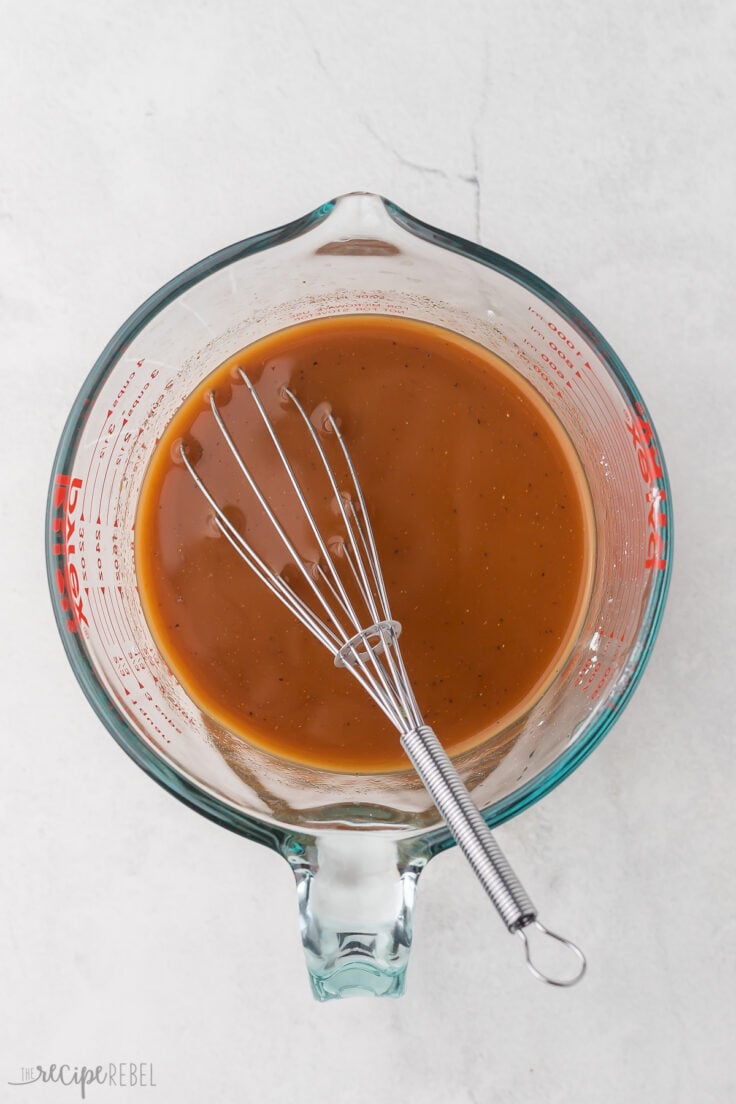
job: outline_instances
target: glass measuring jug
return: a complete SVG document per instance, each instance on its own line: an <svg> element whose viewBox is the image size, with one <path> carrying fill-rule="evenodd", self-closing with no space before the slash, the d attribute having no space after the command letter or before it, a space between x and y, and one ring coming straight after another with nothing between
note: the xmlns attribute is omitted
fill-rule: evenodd
<svg viewBox="0 0 736 1104"><path fill-rule="evenodd" d="M55 460L48 505L48 570L57 621L75 674L104 724L136 762L180 799L225 826L275 849L290 862L296 878L302 934L313 991L321 999L358 992L396 995L403 991L417 879L426 861L451 842L421 784L411 771L355 776L292 764L249 745L199 711L167 668L148 631L138 598L134 562L136 506L148 459L167 421L198 382L243 345L296 322L338 314L388 314L436 323L486 346L516 368L550 404L575 446L588 479L595 517L596 555L589 611L566 666L526 715L499 736L457 758L455 764L489 825L510 817L541 796L569 773L608 731L640 677L659 624L669 578L671 537L670 495L659 442L640 396L614 353L589 323L554 290L510 261L419 222L386 200L356 193L327 204L292 224L230 247L199 263L161 289L127 321L99 358L70 415Z"/></svg>

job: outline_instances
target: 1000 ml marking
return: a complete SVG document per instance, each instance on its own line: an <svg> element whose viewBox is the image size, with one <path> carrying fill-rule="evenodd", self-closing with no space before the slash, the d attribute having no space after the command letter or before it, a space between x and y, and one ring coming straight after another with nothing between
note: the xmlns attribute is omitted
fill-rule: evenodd
<svg viewBox="0 0 736 1104"><path fill-rule="evenodd" d="M530 341L523 341L538 355L540 360L568 387L573 386L562 369L562 364L579 379L582 377L580 366L592 371L592 365L584 358L582 353L564 331L529 305L528 310L540 323L546 324L547 333L530 323L530 332L541 339L554 356L550 356L546 351L542 352ZM543 375L543 371L539 366L535 366L536 370Z"/></svg>

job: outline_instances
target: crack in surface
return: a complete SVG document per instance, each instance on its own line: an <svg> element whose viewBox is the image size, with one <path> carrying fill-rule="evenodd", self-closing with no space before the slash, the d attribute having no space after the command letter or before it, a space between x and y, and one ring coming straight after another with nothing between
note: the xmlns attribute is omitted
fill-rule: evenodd
<svg viewBox="0 0 736 1104"><path fill-rule="evenodd" d="M408 159L377 131L367 118L362 115L358 117L358 121L379 144L396 160L402 165L413 170L432 175L436 175L447 180L452 180L452 174L438 167L426 165ZM460 179L465 178L455 176Z"/></svg>
<svg viewBox="0 0 736 1104"><path fill-rule="evenodd" d="M309 43L311 51L318 66L323 73L331 80L331 76L324 62L321 54L317 47L313 43Z"/></svg>
<svg viewBox="0 0 736 1104"><path fill-rule="evenodd" d="M304 33L304 41L311 53L318 67L328 80L332 80L332 76L325 63L321 53L312 39L310 25L304 18L298 4L289 3L288 6L294 16L301 25Z"/></svg>
<svg viewBox="0 0 736 1104"><path fill-rule="evenodd" d="M481 232L481 180L480 127L485 116L488 103L490 87L488 31L486 27L483 43L483 58L479 100L470 126L471 154L471 167L469 172L450 172L437 166L425 164L406 157L382 134L376 129L367 116L359 114L356 120L384 150L399 164L412 171L425 175L438 177L448 182L457 181L472 187L475 241L480 244ZM288 6L302 27L304 34L304 41L319 69L329 81L333 77L311 35L311 27L297 4L290 2Z"/></svg>
<svg viewBox="0 0 736 1104"><path fill-rule="evenodd" d="M488 28L486 27L483 44L482 76L479 101L471 125L471 138L473 169L472 175L467 178L474 188L475 208L475 233L477 242L481 244L481 172L480 141L479 131L485 117L490 93L490 77Z"/></svg>
<svg viewBox="0 0 736 1104"><path fill-rule="evenodd" d="M401 165L414 171L427 175L437 176L447 181L459 181L472 186L474 192L475 226L477 238L480 227L480 185L478 171L479 162L478 158L476 136L472 134L473 146L472 156L473 158L472 173L451 173L441 168L414 161L406 157L380 133L375 128L365 116L361 115L357 120L379 144Z"/></svg>

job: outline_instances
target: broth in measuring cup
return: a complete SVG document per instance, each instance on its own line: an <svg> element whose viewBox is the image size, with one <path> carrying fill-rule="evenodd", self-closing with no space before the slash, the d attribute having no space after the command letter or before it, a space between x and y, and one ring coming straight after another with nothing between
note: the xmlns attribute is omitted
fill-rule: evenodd
<svg viewBox="0 0 736 1104"><path fill-rule="evenodd" d="M336 317L299 324L249 345L213 372L178 409L154 452L142 489L135 529L135 562L142 607L155 641L173 672L200 708L242 738L283 758L335 771L378 773L408 767L395 730L370 698L248 568L212 522L212 511L180 460L179 443L184 440L200 476L232 520L276 572L294 570L226 447L207 400L213 390L228 428L304 560L313 563L320 555L294 497L283 492L274 451L238 369L246 371L307 487L320 499L321 525L328 540L331 504L312 466L311 444L281 391L287 385L307 410L320 412L328 402L339 420L363 489L394 619L402 623L401 648L419 707L451 755L500 734L533 705L566 661L584 618L591 585L594 537L589 491L574 449L555 416L535 390L502 360L476 343L425 322L371 315Z"/></svg>

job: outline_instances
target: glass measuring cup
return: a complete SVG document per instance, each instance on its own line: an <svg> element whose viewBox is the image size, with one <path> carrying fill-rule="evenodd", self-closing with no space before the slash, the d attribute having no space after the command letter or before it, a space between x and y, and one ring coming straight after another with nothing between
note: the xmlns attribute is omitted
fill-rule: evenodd
<svg viewBox="0 0 736 1104"><path fill-rule="evenodd" d="M289 225L227 248L187 270L144 303L112 339L90 374L66 423L55 462L48 503L47 564L57 622L72 666L87 697L112 735L138 764L176 796L211 819L277 851L291 864L296 878L302 935L313 991L321 1000L358 992L395 996L403 992L417 880L426 861L452 842L413 771L357 776L295 765L248 745L198 710L167 668L149 633L138 599L134 562L134 525L140 487L153 447L172 415L196 384L233 353L259 337L300 321L338 314L375 313L409 317L442 325L486 346L516 368L545 398L564 426L582 461L591 492L596 532L595 568L588 614L566 665L526 716L495 738L455 759L456 766L489 825L501 822L535 801L574 769L609 730L638 681L656 636L669 580L672 527L669 489L659 442L639 394L610 347L571 304L533 275L504 258L417 221L386 200L363 193L332 201Z"/></svg>

